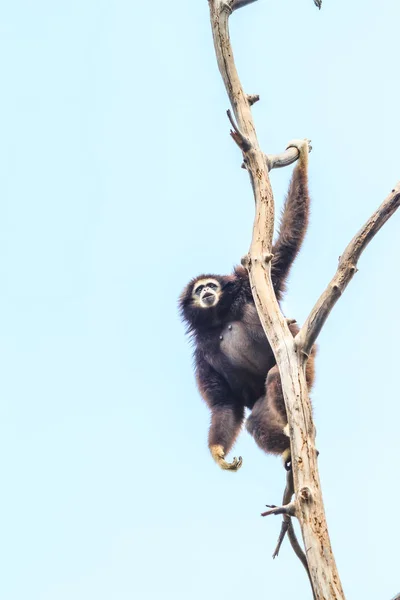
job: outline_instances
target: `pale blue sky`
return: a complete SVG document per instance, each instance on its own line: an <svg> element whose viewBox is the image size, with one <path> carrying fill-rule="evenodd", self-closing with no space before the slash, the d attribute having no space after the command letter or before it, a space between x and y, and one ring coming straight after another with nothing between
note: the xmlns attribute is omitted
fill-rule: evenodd
<svg viewBox="0 0 400 600"><path fill-rule="evenodd" d="M177 314L176 299L189 277L205 271L228 272L249 248L253 215L251 188L238 151L229 136L228 103L214 58L206 1L145 2L72 0L68 2L15 0L1 3L0 267L2 285L0 343L1 565L0 597L4 600L239 600L246 598L309 598L308 581L286 543L278 560L270 559L280 527L279 519L262 520L259 515L265 504L280 502L284 477L279 460L265 456L243 432L234 453L243 455L244 464L239 474L221 472L210 459L207 447L208 413L195 388L188 342ZM399 0L326 0L320 13L310 0L262 0L232 17L232 37L239 71L247 92L262 95L253 112L265 152L281 151L292 137L311 137L314 149L310 159L312 218L308 236L291 278L284 309L302 322L335 270L342 249L400 177L399 62ZM360 271L333 312L320 337L314 402L321 478L333 545L347 598L354 600L388 600L400 590L399 545L400 526L393 507L400 495L398 377L400 213L389 222L360 259ZM271 173L278 208L282 204L291 168Z"/></svg>

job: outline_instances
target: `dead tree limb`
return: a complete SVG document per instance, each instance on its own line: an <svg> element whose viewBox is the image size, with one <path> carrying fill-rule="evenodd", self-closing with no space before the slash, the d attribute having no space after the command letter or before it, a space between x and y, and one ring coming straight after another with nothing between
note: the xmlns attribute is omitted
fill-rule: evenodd
<svg viewBox="0 0 400 600"><path fill-rule="evenodd" d="M285 167L295 162L299 158L299 153L297 149L293 147L289 147L291 148L287 148L285 152L279 154L267 155L267 162L269 170L276 168L280 168Z"/></svg>
<svg viewBox="0 0 400 600"><path fill-rule="evenodd" d="M260 149L250 107L253 102L243 89L235 66L229 34L228 21L232 12L256 0L209 0L211 23L215 50L219 68L234 114L228 113L232 128L231 135L243 153L244 165L249 174L255 199L255 218L250 253L242 260L248 271L257 310L266 335L274 353L280 372L289 426L295 499L286 506L272 509L268 514L297 515L306 549L308 565L314 593L316 600L345 600L331 545L325 515L317 464L317 453L315 447L315 432L305 376L305 367L310 350L330 311L356 270L356 262L362 251L378 230L397 208L400 200L400 187L396 187L387 199L348 246L340 261L338 271L327 290L321 297L298 335L293 339L275 296L270 276L272 239L274 227L274 201L268 173L271 168L286 165L296 159L293 148L283 156L267 156Z"/></svg>
<svg viewBox="0 0 400 600"><path fill-rule="evenodd" d="M273 554L274 559L278 556L282 543L287 532L287 534L293 550L303 565L305 569L312 588L312 582L306 556L298 541L294 528L291 516L284 514L281 529L276 547ZM287 471L286 482L286 486L284 491L282 505L286 505L290 503L294 493L293 473L291 469ZM315 600L315 596L313 593L313 598Z"/></svg>
<svg viewBox="0 0 400 600"><path fill-rule="evenodd" d="M384 224L393 214L400 205L400 181L375 212L350 242L339 259L339 264L336 273L326 289L318 300L296 338L296 343L300 351L309 354L315 341L335 303L340 297L357 270L357 264L361 254L371 240Z"/></svg>

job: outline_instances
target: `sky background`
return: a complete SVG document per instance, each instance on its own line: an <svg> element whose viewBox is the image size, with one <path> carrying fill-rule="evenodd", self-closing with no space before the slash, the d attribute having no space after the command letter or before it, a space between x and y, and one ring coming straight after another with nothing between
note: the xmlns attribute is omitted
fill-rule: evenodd
<svg viewBox="0 0 400 600"><path fill-rule="evenodd" d="M215 60L206 1L15 0L1 3L0 44L1 97L0 174L0 454L1 458L0 531L0 597L4 600L239 600L246 598L310 598L308 580L287 542L275 562L271 557L280 527L279 518L260 519L265 504L280 502L285 477L279 460L263 454L244 431L233 452L245 461L236 475L218 470L207 450L208 411L195 389L190 347L177 313L177 297L189 278L203 272L227 273L249 248L254 210L251 188L237 148L229 137L228 102ZM246 91L262 96L253 111L262 148L269 153L282 151L292 137L312 138L314 148L310 158L312 217L307 239L291 276L284 311L302 323L333 274L343 248L400 178L399 0L326 0L320 13L310 0L262 0L234 14L230 27L237 66ZM358 264L360 270L333 311L319 339L314 403L320 471L331 540L348 600L388 600L400 591L398 500L399 496L400 412L398 381L400 214L396 214L372 242ZM272 172L271 178L279 210L292 168Z"/></svg>

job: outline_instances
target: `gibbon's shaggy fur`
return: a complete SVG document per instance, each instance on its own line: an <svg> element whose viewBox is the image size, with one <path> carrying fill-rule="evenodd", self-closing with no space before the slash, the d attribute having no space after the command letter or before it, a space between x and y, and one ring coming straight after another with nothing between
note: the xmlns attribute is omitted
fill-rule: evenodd
<svg viewBox="0 0 400 600"><path fill-rule="evenodd" d="M270 453L283 455L286 463L290 456L290 442L287 431L287 418L279 372L273 353L260 322L254 302L246 269L238 265L231 275L202 275L191 280L182 293L179 300L180 311L194 342L195 375L200 393L211 410L211 420L208 442L211 454L222 469L237 471L243 460L234 458L231 463L224 459L232 447L243 424L246 406L252 411L247 421L247 428L261 449ZM300 155L292 177L282 214L278 236L272 250L271 276L277 299L281 300L288 274L302 244L308 224L310 200L308 190L308 141L295 141L289 145L299 148ZM314 379L314 363L315 349L313 349L306 368L306 378L310 390ZM294 322L288 325L294 337L300 329Z"/></svg>

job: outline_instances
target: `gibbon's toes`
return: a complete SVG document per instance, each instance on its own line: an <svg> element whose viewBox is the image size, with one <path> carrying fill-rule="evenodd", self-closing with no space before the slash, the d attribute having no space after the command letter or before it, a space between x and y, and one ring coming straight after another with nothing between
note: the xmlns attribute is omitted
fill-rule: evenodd
<svg viewBox="0 0 400 600"><path fill-rule="evenodd" d="M225 454L224 449L222 445L213 445L209 448L214 459L220 467L224 470L235 471L239 470L242 465L242 457L236 458L235 456L231 462L227 462L225 459Z"/></svg>
<svg viewBox="0 0 400 600"><path fill-rule="evenodd" d="M307 139L294 139L289 142L286 149L290 148L291 147L296 147L300 154L305 148L308 148L308 152L311 152L312 149L311 140Z"/></svg>
<svg viewBox="0 0 400 600"><path fill-rule="evenodd" d="M231 470L235 471L239 470L242 464L242 457L236 458L235 456L230 464L229 465L230 469Z"/></svg>
<svg viewBox="0 0 400 600"><path fill-rule="evenodd" d="M234 457L231 463L228 462L223 459L221 459L219 463L222 469L236 472L235 471L239 470L242 464L242 457L238 458Z"/></svg>

